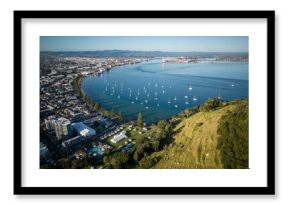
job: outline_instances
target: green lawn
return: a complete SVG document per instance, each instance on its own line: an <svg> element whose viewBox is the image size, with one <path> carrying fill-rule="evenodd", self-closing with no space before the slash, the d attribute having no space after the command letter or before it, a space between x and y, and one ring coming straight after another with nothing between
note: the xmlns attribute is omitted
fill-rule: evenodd
<svg viewBox="0 0 290 205"><path fill-rule="evenodd" d="M142 130L142 134L139 134L139 133L141 130L137 128L136 129L135 131L133 127L131 130L127 127L129 126L123 126L125 131L126 131L127 138L125 138L120 141L116 143L111 142L111 139L117 134L121 132L119 132L107 138L107 143L111 145L115 148L119 148L117 147L124 145L124 142L130 139L133 141L137 140L138 138L143 137L144 133L149 132L147 131Z"/></svg>

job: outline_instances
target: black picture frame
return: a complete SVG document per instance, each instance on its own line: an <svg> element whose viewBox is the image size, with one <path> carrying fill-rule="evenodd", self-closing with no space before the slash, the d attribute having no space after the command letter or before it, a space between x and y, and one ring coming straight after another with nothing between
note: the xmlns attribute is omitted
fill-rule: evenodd
<svg viewBox="0 0 290 205"><path fill-rule="evenodd" d="M49 194L60 195L89 195L95 194L100 195L118 195L122 194L133 195L190 195L194 194L203 195L207 194L216 195L220 194L233 195L239 195L243 194L252 195L271 195L275 194L275 11L14 11L14 194L19 195L45 195ZM32 19L35 18L41 19L56 18L138 18L200 18L225 19L229 18L234 19L267 19L267 152L267 187L26 187L22 186L22 159L21 161L22 151L21 147L22 141L22 120L21 122L22 112L21 108L22 104L21 80L23 71L21 66L22 58L21 47L22 49L22 32L21 28L22 24L22 19Z"/></svg>

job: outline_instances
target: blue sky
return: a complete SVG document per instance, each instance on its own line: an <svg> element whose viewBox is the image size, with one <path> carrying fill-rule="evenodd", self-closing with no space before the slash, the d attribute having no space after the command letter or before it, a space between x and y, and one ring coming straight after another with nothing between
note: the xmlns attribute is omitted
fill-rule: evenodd
<svg viewBox="0 0 290 205"><path fill-rule="evenodd" d="M115 49L126 50L151 51L173 51L178 52L187 51L210 52L248 52L248 36L40 36L40 51L84 51L107 50L111 50Z"/></svg>

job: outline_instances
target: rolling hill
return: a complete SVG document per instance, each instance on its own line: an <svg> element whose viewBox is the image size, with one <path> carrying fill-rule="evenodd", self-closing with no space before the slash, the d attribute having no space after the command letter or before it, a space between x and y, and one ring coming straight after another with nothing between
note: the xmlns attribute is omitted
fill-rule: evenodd
<svg viewBox="0 0 290 205"><path fill-rule="evenodd" d="M234 168L248 168L248 100L238 100L227 103L223 103L216 107L208 109L205 104L198 110L200 111L190 116L178 116L174 119L177 124L174 128L174 138L172 143L171 143L162 150L154 153L148 156L149 159L158 162L151 168L162 169L211 169Z"/></svg>

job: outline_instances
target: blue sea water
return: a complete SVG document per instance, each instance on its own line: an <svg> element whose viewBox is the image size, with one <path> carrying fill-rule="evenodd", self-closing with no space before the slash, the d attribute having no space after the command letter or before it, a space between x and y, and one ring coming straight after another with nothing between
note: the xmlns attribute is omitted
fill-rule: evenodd
<svg viewBox="0 0 290 205"><path fill-rule="evenodd" d="M153 60L148 62L143 62L138 64L126 65L113 68L110 72L106 72L99 76L90 76L84 79L82 86L85 93L95 101L100 103L105 109L119 111L124 115L126 120L135 120L139 112L141 112L145 123L153 123L163 119L169 118L185 109L202 103L211 97L219 97L226 101L237 99L248 98L248 62L207 62L195 64L181 64L169 63L163 64L158 60Z"/></svg>

